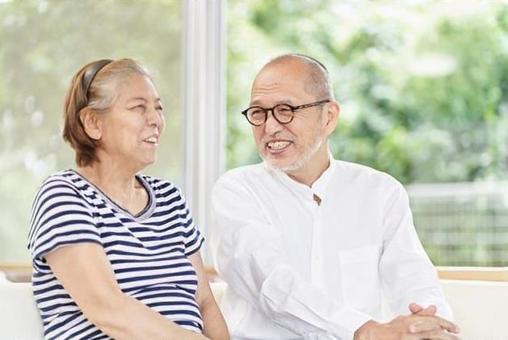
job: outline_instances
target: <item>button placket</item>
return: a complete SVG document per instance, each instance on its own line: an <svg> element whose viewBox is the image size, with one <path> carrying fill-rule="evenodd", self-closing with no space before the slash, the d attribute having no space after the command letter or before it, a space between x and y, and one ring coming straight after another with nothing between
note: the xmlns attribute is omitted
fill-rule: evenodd
<svg viewBox="0 0 508 340"><path fill-rule="evenodd" d="M312 280L313 284L321 288L325 287L322 279L323 265L324 260L322 254L321 244L320 244L322 237L322 225L321 210L319 206L313 201L314 206L313 215L312 235L311 266Z"/></svg>

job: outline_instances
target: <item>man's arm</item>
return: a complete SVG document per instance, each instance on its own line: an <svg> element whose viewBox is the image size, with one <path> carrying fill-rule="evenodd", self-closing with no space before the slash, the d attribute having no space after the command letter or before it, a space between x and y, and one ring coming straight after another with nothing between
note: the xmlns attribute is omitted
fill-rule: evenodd
<svg viewBox="0 0 508 340"><path fill-rule="evenodd" d="M416 303L424 308L433 305L437 307L437 315L448 319L452 319L452 312L446 301L439 282L436 271L429 259L419 240L414 227L407 194L403 187L397 182L392 191L388 193L388 197L385 203L384 219L383 224L385 231L383 250L380 263L380 274L382 279L384 291L389 301L393 312L400 316L412 312L408 306L412 303Z"/></svg>
<svg viewBox="0 0 508 340"><path fill-rule="evenodd" d="M456 335L450 333L458 333L458 327L449 321L435 315L451 318L451 311L441 290L435 269L426 254L418 238L414 228L407 195L404 188L397 182L387 196L384 207L383 227L385 232L383 248L380 264L380 273L385 294L388 298L393 311L397 316L392 321L382 324L371 320L360 327L355 333L355 340L386 339L397 339L401 338L416 339L457 339Z"/></svg>

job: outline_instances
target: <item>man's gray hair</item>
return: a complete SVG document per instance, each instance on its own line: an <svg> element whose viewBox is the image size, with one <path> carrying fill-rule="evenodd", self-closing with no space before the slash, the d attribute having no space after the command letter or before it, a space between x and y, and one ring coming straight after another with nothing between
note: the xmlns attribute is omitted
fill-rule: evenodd
<svg viewBox="0 0 508 340"><path fill-rule="evenodd" d="M289 61L296 61L302 63L308 67L308 74L304 89L309 94L316 96L316 99L334 99L333 91L328 71L326 68L321 62L314 58L303 54L298 54L287 54L281 55L270 60L263 68Z"/></svg>

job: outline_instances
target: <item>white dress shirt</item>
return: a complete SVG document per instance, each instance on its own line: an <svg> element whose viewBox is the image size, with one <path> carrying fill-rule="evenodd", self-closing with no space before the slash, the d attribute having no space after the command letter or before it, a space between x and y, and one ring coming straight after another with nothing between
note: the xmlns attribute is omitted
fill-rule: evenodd
<svg viewBox="0 0 508 340"><path fill-rule="evenodd" d="M435 270L421 245L414 228L407 195L402 185L389 175L361 165L332 159L329 167L311 187L295 181L282 172L271 170L262 163L232 170L223 175L215 185L212 198L215 223L212 245L219 272L229 285L221 305L233 339L352 339L355 331L370 319L381 320L382 293L386 296L392 312L398 315L410 313L408 307L411 301L425 306L432 304L437 306L439 315L451 319L451 312L443 296ZM315 194L322 200L319 206L314 199Z"/></svg>

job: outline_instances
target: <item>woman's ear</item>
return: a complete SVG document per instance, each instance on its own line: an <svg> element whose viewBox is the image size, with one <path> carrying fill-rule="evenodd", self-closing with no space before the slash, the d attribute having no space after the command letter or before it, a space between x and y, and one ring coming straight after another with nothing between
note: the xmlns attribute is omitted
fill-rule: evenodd
<svg viewBox="0 0 508 340"><path fill-rule="evenodd" d="M85 132L91 139L96 140L100 140L102 136L102 123L98 117L97 113L94 111L89 109L85 109L80 112L80 119L83 126Z"/></svg>

